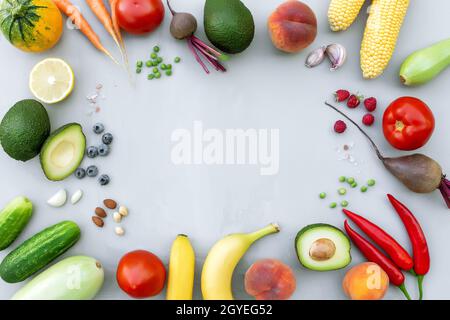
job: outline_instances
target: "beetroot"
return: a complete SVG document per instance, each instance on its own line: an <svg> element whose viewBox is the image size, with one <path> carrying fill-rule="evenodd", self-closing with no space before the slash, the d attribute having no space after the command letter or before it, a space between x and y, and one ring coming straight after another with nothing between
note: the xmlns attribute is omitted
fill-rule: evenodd
<svg viewBox="0 0 450 320"><path fill-rule="evenodd" d="M192 14L183 12L176 12L171 6L168 0L167 0L167 4L172 15L172 20L170 26L170 32L175 39L182 40L186 39L189 47L195 58L205 71L207 73L209 73L209 69L202 60L201 55L208 62L218 71L226 72L226 68L219 62L228 60L228 56L215 50L207 45L193 34L197 31L197 20Z"/></svg>
<svg viewBox="0 0 450 320"><path fill-rule="evenodd" d="M430 193L439 188L441 192L449 209L450 209L450 181L446 179L443 174L441 166L433 159L425 155L419 153L398 157L384 157L377 146L368 134L354 121L343 112L327 102L325 102L326 105L340 114L357 127L362 134L368 139L377 155L384 165L387 170L406 186L410 190L417 193Z"/></svg>

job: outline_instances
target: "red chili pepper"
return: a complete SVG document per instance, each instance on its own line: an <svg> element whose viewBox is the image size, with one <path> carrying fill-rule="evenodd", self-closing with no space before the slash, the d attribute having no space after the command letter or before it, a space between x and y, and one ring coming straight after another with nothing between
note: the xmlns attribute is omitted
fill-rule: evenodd
<svg viewBox="0 0 450 320"><path fill-rule="evenodd" d="M374 242L382 249L383 249L398 267L406 271L412 270L413 266L413 260L407 251L392 237L382 229L373 223L366 219L348 210L344 209L343 208L343 212Z"/></svg>
<svg viewBox="0 0 450 320"><path fill-rule="evenodd" d="M387 274L391 283L398 287L403 293L408 300L411 300L410 296L404 284L405 278L403 274L397 266L387 257L372 244L364 238L349 226L347 220L345 220L344 225L346 231L348 235L352 241L369 261L378 264Z"/></svg>
<svg viewBox="0 0 450 320"><path fill-rule="evenodd" d="M426 238L418 221L409 209L403 204L391 195L389 193L387 196L389 200L398 214L407 230L412 246L413 250L414 268L414 272L417 276L420 296L419 299L422 300L423 296L423 282L424 276L428 273L430 266L430 258Z"/></svg>

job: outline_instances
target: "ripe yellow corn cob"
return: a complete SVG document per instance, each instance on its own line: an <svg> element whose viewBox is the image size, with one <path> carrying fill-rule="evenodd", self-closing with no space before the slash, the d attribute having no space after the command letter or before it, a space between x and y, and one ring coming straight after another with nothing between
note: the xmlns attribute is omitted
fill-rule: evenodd
<svg viewBox="0 0 450 320"><path fill-rule="evenodd" d="M362 72L364 78L375 78L382 74L389 62L393 53L400 30L409 5L410 0L374 0L370 8L369 16L362 42L360 55Z"/></svg>
<svg viewBox="0 0 450 320"><path fill-rule="evenodd" d="M341 31L345 30L353 23L361 9L361 8L366 0L331 0L328 11L328 18L330 27L332 31Z"/></svg>

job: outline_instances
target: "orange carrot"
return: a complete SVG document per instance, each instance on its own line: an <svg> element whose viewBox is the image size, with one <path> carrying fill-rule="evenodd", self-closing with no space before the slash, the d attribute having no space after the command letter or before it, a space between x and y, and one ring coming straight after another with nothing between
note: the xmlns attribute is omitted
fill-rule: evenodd
<svg viewBox="0 0 450 320"><path fill-rule="evenodd" d="M111 19L113 28L120 45L122 49L123 58L124 58L126 66L128 67L128 59L126 50L124 42L121 33L120 27L118 22L116 8L118 0L109 0L109 3L111 11Z"/></svg>
<svg viewBox="0 0 450 320"><path fill-rule="evenodd" d="M68 0L52 0L59 9L61 11L65 14L90 41L97 49L105 54L113 60L117 65L118 63L117 61L102 44L97 34L93 30L89 24L76 7Z"/></svg>
<svg viewBox="0 0 450 320"><path fill-rule="evenodd" d="M103 25L106 30L112 37L120 50L122 51L122 50L115 32L111 18L111 17L105 6L103 2L103 0L86 0L86 2L96 16Z"/></svg>

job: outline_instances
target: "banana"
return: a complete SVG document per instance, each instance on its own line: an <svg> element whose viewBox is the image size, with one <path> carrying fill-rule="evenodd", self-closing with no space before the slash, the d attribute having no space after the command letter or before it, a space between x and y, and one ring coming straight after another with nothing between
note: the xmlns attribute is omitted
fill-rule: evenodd
<svg viewBox="0 0 450 320"><path fill-rule="evenodd" d="M169 266L169 274L166 300L192 300L193 293L195 266L195 256L193 248L187 236L180 234L174 241L172 245Z"/></svg>
<svg viewBox="0 0 450 320"><path fill-rule="evenodd" d="M201 287L204 300L233 300L232 288L232 277L235 268L241 259L252 244L259 239L270 234L279 232L279 226L276 224L271 224L266 227L252 233L244 234L232 234L222 239L215 244L209 252L204 264L201 277Z"/></svg>

